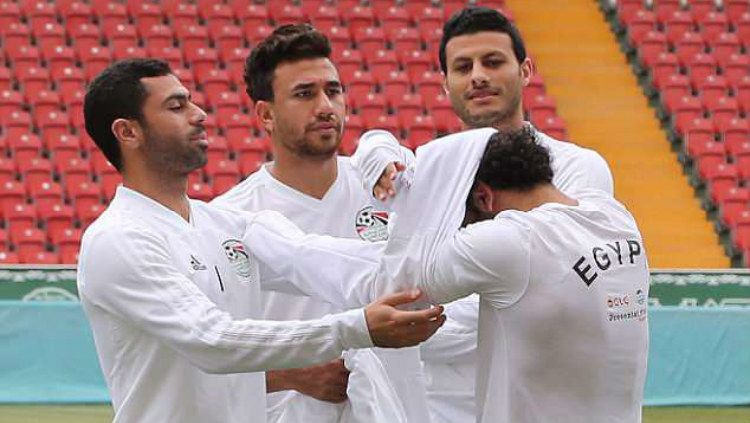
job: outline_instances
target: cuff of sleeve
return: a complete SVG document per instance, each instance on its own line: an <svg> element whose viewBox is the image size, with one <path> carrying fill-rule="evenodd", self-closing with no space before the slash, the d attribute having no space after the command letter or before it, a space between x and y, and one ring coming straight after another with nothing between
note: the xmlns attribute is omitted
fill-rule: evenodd
<svg viewBox="0 0 750 423"><path fill-rule="evenodd" d="M336 318L338 322L341 344L343 349L349 349L370 348L374 346L373 342L370 336L366 320L364 308L359 308L337 314Z"/></svg>

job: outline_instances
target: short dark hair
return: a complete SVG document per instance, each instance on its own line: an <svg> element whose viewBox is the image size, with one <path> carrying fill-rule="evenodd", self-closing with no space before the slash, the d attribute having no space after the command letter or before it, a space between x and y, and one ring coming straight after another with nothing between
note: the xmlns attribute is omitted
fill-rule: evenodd
<svg viewBox="0 0 750 423"><path fill-rule="evenodd" d="M527 56L523 40L517 27L503 14L496 10L484 7L467 7L457 12L444 24L442 37L439 48L439 60L442 71L447 75L446 45L453 38L458 36L488 31L499 32L508 34L511 39L514 54L519 63L523 62Z"/></svg>
<svg viewBox="0 0 750 423"><path fill-rule="evenodd" d="M99 74L89 85L84 102L84 117L86 131L113 166L119 171L122 169L121 153L118 142L111 128L113 122L117 119L137 119L139 123L143 121L142 107L148 95L145 87L140 80L144 78L169 75L173 73L167 62L155 59L143 59L139 58L125 60L114 63Z"/></svg>
<svg viewBox="0 0 750 423"><path fill-rule="evenodd" d="M273 86L274 71L282 63L317 58L330 58L331 52L331 46L327 37L309 24L292 24L281 26L256 46L245 61L244 78L247 93L253 101L272 101L274 97Z"/></svg>
<svg viewBox="0 0 750 423"><path fill-rule="evenodd" d="M500 131L491 136L481 160L475 179L475 183L482 182L496 190L505 189L525 191L541 184L551 183L553 175L549 150L538 142L535 129L526 125L522 130Z"/></svg>

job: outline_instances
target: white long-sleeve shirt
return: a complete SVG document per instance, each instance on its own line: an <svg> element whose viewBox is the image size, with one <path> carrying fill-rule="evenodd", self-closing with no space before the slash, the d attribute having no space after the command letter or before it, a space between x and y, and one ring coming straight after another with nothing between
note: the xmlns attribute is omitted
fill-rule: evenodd
<svg viewBox="0 0 750 423"><path fill-rule="evenodd" d="M255 220L266 221L281 217L273 213L243 214L227 212L198 201L190 201L190 221L135 191L120 186L107 211L84 233L78 272L79 293L85 312L90 320L101 365L115 409L115 422L171 422L188 423L265 421L265 381L262 370L306 366L335 359L346 349L372 347L362 309L354 310L309 321L270 322L258 320L260 280L257 261L247 252L247 230Z"/></svg>
<svg viewBox="0 0 750 423"><path fill-rule="evenodd" d="M433 423L468 423L474 421L474 392L476 368L476 333L479 304L477 296L473 295L454 304L446 304L446 310L449 320L433 337L420 346L424 364ZM564 193L575 196L578 191L592 188L613 194L613 179L606 161L595 151L554 139L536 130L538 142L548 148L552 160L553 184ZM362 136L357 150L352 160L362 174L370 193L388 163L398 161L406 165L407 170L398 176L397 195L409 195L408 187L413 183L415 168L415 158L413 153L399 144L398 140L387 131L371 130ZM423 214L435 213L434 204L427 202L423 205ZM382 206L387 207L394 202L390 199Z"/></svg>
<svg viewBox="0 0 750 423"><path fill-rule="evenodd" d="M577 207L550 202L528 212L511 211L501 212L493 219L468 226L443 245L434 262L427 264L431 270L419 286L433 302L444 303L474 293L480 294L477 390L478 422L640 423L648 344L647 305L649 273L641 236L631 214L609 195L598 190L577 192Z"/></svg>
<svg viewBox="0 0 750 423"><path fill-rule="evenodd" d="M349 379L348 400L338 404L320 401L295 391L284 391L268 394L268 423L396 423L403 422L426 423L427 416L426 391L418 356L418 346L409 349L387 350L382 349L360 350L348 354L345 361L351 372ZM273 210L282 214L304 232L376 242L387 240L388 214L373 208L371 198L364 189L359 173L353 168L348 157L337 157L337 178L322 198L314 198L276 180L266 165L211 203L219 206L251 212ZM275 291L261 290L263 318L271 320L295 320L316 318L342 310L341 306L311 296ZM414 396L421 392L421 399ZM318 284L321 290L325 284Z"/></svg>

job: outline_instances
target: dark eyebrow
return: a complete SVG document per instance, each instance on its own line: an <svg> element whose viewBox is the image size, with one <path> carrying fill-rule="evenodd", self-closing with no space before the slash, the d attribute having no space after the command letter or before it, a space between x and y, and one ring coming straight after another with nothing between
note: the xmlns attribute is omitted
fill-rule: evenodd
<svg viewBox="0 0 750 423"><path fill-rule="evenodd" d="M173 93L164 100L163 99L162 105L164 105L173 100L190 101L191 97L191 95L186 93Z"/></svg>
<svg viewBox="0 0 750 423"><path fill-rule="evenodd" d="M303 90L310 89L314 88L315 84L314 82L310 82L306 83L301 83L294 86L292 90L293 91Z"/></svg>

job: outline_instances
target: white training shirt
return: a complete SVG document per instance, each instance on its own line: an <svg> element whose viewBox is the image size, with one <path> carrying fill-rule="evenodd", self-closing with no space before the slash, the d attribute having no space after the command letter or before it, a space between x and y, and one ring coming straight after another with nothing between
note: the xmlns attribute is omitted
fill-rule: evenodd
<svg viewBox="0 0 750 423"><path fill-rule="evenodd" d="M500 213L493 219L468 226L443 245L420 286L434 302L448 302L472 293L480 293L477 394L478 422L636 423L641 421L641 404L645 379L648 344L647 307L649 273L641 236L630 213L608 194L598 190L577 192L578 207L550 202L528 212L508 211Z"/></svg>
<svg viewBox="0 0 750 423"><path fill-rule="evenodd" d="M230 213L198 201L190 201L190 222L144 195L121 186L106 211L88 228L83 237L77 278L80 298L91 325L103 373L110 392L115 412L114 422L206 423L265 422L265 369L307 366L332 360L349 348L364 348L372 346L362 310L354 310L312 321L278 322L254 320L260 316L259 268L243 238L260 221L258 234L275 225L287 227L289 221L274 213ZM307 246L315 247L312 237L306 237Z"/></svg>
<svg viewBox="0 0 750 423"><path fill-rule="evenodd" d="M363 357L370 351L356 351L357 360L347 360L347 364L357 362L360 366L350 371L350 403L334 404L317 400L295 391L284 391L267 394L269 423L395 423L406 415L411 423L426 423L427 410L424 377L419 364L417 347L397 350L374 349L377 357ZM226 193L214 200L213 204L246 211L273 210L280 212L304 232L375 242L387 240L388 213L372 207L372 199L364 188L361 178L348 157L339 157L337 178L322 199L314 198L282 183L273 177L266 165ZM342 310L342 304L334 304L309 296L277 291L262 291L263 319L275 320L311 319ZM370 359L383 363L367 363ZM373 255L371 260L378 260L379 256ZM399 407L388 406L394 403Z"/></svg>
<svg viewBox="0 0 750 423"><path fill-rule="evenodd" d="M429 405L433 423L470 423L475 421L475 413L476 333L479 304L477 295L473 295L446 306L447 322L433 337L420 345L427 385ZM564 193L574 196L577 191L591 188L603 190L609 194L613 194L613 179L606 161L596 152L568 142L559 141L537 130L538 142L548 148L552 160L553 184ZM362 173L370 193L386 164L398 160L407 165L407 173L411 171L415 156L386 131L372 130L363 135L354 157L354 163ZM424 213L431 213L430 204L425 204ZM409 190L400 190L397 195L408 195Z"/></svg>

